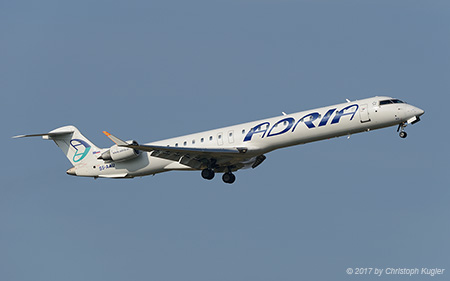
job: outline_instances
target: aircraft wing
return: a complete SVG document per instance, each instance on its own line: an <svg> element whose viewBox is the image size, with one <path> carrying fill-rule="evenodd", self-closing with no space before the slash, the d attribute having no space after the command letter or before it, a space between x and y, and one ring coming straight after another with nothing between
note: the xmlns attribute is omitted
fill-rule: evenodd
<svg viewBox="0 0 450 281"><path fill-rule="evenodd" d="M248 148L244 147L220 148L202 148L182 147L178 147L155 145L150 144L140 145L135 143L133 144L128 143L120 139L105 131L103 133L119 146L149 152L151 156L178 162L195 169L201 169L206 167L208 163L213 162L218 170L231 166L235 167L235 169L239 169L249 164L254 164L254 155L246 155Z"/></svg>
<svg viewBox="0 0 450 281"><path fill-rule="evenodd" d="M174 147L154 145L146 145L126 144L118 146L126 147L143 151L150 152L151 156L170 160L179 162L180 163L191 167L195 169L199 169L212 159L214 159L219 166L227 165L231 166L241 162L248 157L244 156L248 149L243 147L225 148L200 148L178 147ZM250 155L248 158L252 158Z"/></svg>
<svg viewBox="0 0 450 281"><path fill-rule="evenodd" d="M197 154L220 154L224 155L231 154L241 154L247 152L247 148L240 147L230 148L200 148L178 147L163 146L155 145L139 145L128 144L124 145L118 145L120 146L127 147L144 151L150 152L154 151L165 152L170 152L182 154L190 154L188 153Z"/></svg>
<svg viewBox="0 0 450 281"><path fill-rule="evenodd" d="M188 154L218 154L222 155L235 154L240 154L245 153L249 150L245 147L225 148L199 148L179 147L175 147L155 145L148 145L130 144L124 141L105 131L103 133L110 138L113 142L122 147L126 147L143 151L152 152L161 152L167 154L167 153Z"/></svg>

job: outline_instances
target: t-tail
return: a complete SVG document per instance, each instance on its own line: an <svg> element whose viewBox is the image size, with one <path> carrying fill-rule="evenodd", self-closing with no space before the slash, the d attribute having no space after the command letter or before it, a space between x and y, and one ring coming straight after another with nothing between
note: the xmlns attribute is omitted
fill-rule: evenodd
<svg viewBox="0 0 450 281"><path fill-rule="evenodd" d="M12 138L31 137L35 137L40 136L45 139L53 140L57 145L61 149L73 166L83 163L93 162L97 161L97 155L100 151L100 149L94 145L94 144L81 134L79 130L74 126L69 125L55 129L48 133L25 135L19 135Z"/></svg>

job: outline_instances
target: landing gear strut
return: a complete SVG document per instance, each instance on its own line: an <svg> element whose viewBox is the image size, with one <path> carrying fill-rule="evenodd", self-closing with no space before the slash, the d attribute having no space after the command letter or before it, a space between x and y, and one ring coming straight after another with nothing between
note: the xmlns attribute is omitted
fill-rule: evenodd
<svg viewBox="0 0 450 281"><path fill-rule="evenodd" d="M400 123L398 127L397 132L399 132L400 139L401 138L405 138L407 137L407 133L404 130L404 128L408 125L405 123Z"/></svg>
<svg viewBox="0 0 450 281"><path fill-rule="evenodd" d="M208 168L203 169L201 172L201 174L204 179L211 180L214 178L215 174L214 167L218 168L217 167L214 162L212 165L211 162L208 166ZM234 174L232 172L232 168L234 167L229 166L228 168L227 166L226 172L223 174L222 179L225 183L231 184L235 182L236 178ZM220 168L219 166L219 171L223 171Z"/></svg>

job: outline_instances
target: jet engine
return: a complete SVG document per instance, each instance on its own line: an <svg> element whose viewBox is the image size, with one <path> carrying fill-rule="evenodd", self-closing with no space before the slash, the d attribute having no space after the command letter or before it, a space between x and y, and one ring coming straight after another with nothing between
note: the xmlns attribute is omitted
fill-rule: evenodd
<svg viewBox="0 0 450 281"><path fill-rule="evenodd" d="M140 155L140 151L135 149L125 147L121 147L116 144L117 145L114 145L108 150L101 154L102 155L98 158L100 159L113 161L117 162L121 162L130 160L134 159ZM126 143L136 145L138 145L137 141L131 140L130 141L126 141Z"/></svg>

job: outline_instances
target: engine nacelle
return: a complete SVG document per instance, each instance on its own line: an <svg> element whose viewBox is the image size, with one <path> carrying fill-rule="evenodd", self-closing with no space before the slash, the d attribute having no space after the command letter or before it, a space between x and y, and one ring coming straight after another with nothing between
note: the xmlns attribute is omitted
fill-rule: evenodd
<svg viewBox="0 0 450 281"><path fill-rule="evenodd" d="M99 158L100 159L107 160L111 160L117 162L119 162L131 160L139 156L140 155L140 151L135 149L125 147L121 147L117 145L113 145L109 150L103 153L102 154ZM138 145L137 141L131 140L133 141L127 141L128 144Z"/></svg>

